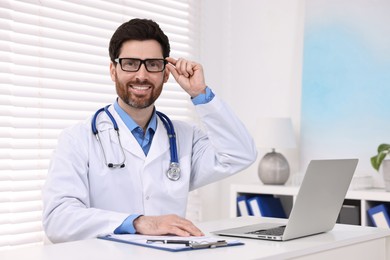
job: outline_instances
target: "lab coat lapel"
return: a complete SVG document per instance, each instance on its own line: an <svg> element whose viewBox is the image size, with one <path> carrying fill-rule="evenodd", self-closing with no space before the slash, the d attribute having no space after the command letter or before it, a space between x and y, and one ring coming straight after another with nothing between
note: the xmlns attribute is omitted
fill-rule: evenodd
<svg viewBox="0 0 390 260"><path fill-rule="evenodd" d="M152 162L157 159L163 154L167 152L169 152L169 141L166 129L160 119L158 117L157 124L157 128L155 133L153 139L145 164L146 165Z"/></svg>
<svg viewBox="0 0 390 260"><path fill-rule="evenodd" d="M116 112L113 106L110 106L109 109L111 113L114 117L118 125L119 129L120 138L122 146L125 151L129 152L135 156L140 158L143 159L146 157L141 147L131 132L127 127L120 117ZM112 136L111 138L113 142L119 145L118 140L116 137ZM116 135L115 131L110 132L112 135Z"/></svg>
<svg viewBox="0 0 390 260"><path fill-rule="evenodd" d="M124 149L125 150L142 159L145 159L145 155L141 147L137 141L134 136L128 128L124 124L124 127L120 128L121 130L120 134L122 145Z"/></svg>
<svg viewBox="0 0 390 260"><path fill-rule="evenodd" d="M116 112L113 106L110 106L109 109L111 113L114 117L118 125L119 129L120 139L124 150L125 150L131 153L135 156L145 160L145 166L158 158L163 154L167 152L169 153L169 141L168 137L167 132L161 120L157 116L157 127L147 158L145 155L141 147L131 132L127 127L120 117ZM118 139L114 136L110 137L113 142L118 144ZM115 131L111 131L111 135L115 135ZM105 115L103 116L106 117L106 121L110 119Z"/></svg>

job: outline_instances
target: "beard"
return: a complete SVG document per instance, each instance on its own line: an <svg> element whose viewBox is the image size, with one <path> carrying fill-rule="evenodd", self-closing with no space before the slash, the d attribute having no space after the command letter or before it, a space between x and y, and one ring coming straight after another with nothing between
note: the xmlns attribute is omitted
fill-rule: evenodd
<svg viewBox="0 0 390 260"><path fill-rule="evenodd" d="M122 83L118 79L117 74L115 83L117 95L122 101L131 107L139 109L143 109L153 105L162 92L163 82L157 86L156 86L147 80L141 81L137 80L133 82ZM151 86L151 91L145 94L138 94L134 93L130 90L132 85L143 86Z"/></svg>

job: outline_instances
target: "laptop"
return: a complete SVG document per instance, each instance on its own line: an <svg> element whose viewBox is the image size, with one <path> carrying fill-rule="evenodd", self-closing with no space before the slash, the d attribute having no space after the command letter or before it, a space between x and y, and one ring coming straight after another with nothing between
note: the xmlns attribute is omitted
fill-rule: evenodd
<svg viewBox="0 0 390 260"><path fill-rule="evenodd" d="M358 159L338 159L334 160L312 160L309 164L295 201L287 223L264 223L211 232L217 235L270 240L277 241L284 241L325 232L332 230L335 225L338 215L340 211L358 162Z"/></svg>

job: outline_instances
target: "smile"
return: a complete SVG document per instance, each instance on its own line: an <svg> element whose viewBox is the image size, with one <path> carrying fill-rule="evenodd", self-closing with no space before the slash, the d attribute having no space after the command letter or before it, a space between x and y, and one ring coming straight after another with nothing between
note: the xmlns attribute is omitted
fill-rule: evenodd
<svg viewBox="0 0 390 260"><path fill-rule="evenodd" d="M151 88L150 86L138 85L131 85L130 87L137 90L147 90Z"/></svg>

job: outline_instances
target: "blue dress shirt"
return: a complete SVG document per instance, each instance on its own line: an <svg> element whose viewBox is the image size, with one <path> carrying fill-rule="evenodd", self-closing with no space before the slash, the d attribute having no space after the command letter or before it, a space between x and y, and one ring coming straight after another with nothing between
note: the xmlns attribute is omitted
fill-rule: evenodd
<svg viewBox="0 0 390 260"><path fill-rule="evenodd" d="M117 101L114 104L114 108L130 131L131 131L133 135L143 150L145 154L146 155L147 155L150 148L153 137L156 130L157 124L157 115L154 111L145 133L144 132L142 128L138 125L136 123L119 105Z"/></svg>
<svg viewBox="0 0 390 260"><path fill-rule="evenodd" d="M150 148L157 125L157 117L155 110L149 123L145 134L142 128L136 124L132 118L122 109L116 101L114 104L114 108L133 135L144 151L145 155L147 155ZM136 232L133 224L134 220L138 218L142 214L132 214L124 220L122 224L114 230L114 234L135 234ZM194 105L205 104L209 102L214 98L214 94L210 88L206 87L206 93L199 94L199 95L191 99Z"/></svg>

